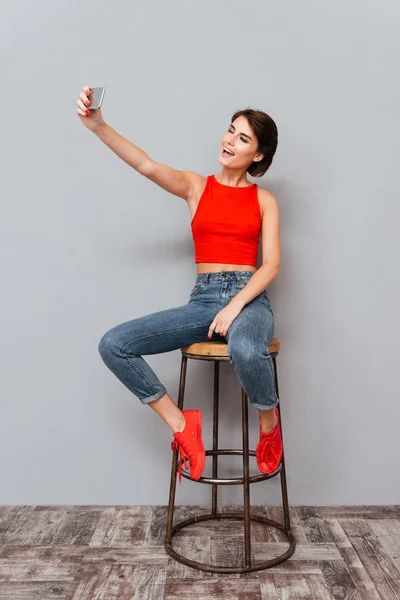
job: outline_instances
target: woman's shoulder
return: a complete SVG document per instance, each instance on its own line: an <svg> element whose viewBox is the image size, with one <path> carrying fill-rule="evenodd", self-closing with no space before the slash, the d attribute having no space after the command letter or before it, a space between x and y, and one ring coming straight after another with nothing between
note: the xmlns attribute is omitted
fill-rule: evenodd
<svg viewBox="0 0 400 600"><path fill-rule="evenodd" d="M196 200L197 199L201 196L205 189L207 182L207 180L211 177L210 175L204 176L200 174L192 172L192 184L193 196L192 200Z"/></svg>
<svg viewBox="0 0 400 600"><path fill-rule="evenodd" d="M278 210L278 204L277 200L273 194L267 190L262 188L258 187L257 192L258 190L258 199L260 207L261 213L263 216L266 211Z"/></svg>

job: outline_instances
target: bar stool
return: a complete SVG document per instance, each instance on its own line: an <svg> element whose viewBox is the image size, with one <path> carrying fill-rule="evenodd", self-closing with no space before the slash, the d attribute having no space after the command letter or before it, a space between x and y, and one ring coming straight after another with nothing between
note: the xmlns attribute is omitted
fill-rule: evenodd
<svg viewBox="0 0 400 600"><path fill-rule="evenodd" d="M178 467L178 450L173 451L167 523L164 547L169 555L181 563L202 571L225 573L244 573L262 570L284 562L294 553L296 543L290 528L289 510L284 455L279 466L272 474L260 473L254 476L249 476L249 456L256 456L255 451L249 450L248 429L248 397L241 385L242 407L242 449L218 449L219 384L219 361L230 361L227 342L210 342L194 343L180 349L182 354L178 402L178 407L182 410L183 406L187 364L187 359L214 361L213 443L213 450L205 450L206 457L212 455L212 477L200 477L195 483L212 484L212 504L210 513L186 519L173 525L177 473ZM191 560L172 549L172 537L179 530L194 523L218 519L244 520L244 566L228 566L212 565ZM250 484L274 477L280 474L284 524L268 518L250 513ZM251 557L250 521L258 522L280 530L286 537L290 545L284 553L272 559L263 562L253 563ZM220 513L217 507L217 485L243 484L244 499L243 512ZM243 455L243 473L241 477L229 479L218 478L218 455ZM279 399L276 359L280 349L279 338L272 338L268 348L274 364L276 392ZM190 473L182 467L182 476L190 480ZM281 423L280 402L278 406L280 425Z"/></svg>

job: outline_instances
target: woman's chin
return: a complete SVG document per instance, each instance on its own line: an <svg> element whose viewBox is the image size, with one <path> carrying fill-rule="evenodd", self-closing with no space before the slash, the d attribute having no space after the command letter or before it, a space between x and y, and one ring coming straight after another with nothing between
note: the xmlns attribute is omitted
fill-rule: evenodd
<svg viewBox="0 0 400 600"><path fill-rule="evenodd" d="M230 164L228 163L231 162L231 157L226 157L221 153L220 153L218 158L218 162L219 162L224 165L226 164Z"/></svg>

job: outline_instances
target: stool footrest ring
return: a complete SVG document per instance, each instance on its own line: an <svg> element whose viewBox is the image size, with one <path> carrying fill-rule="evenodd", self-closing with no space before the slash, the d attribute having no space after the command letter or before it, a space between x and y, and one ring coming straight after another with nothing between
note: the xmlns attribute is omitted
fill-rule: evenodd
<svg viewBox="0 0 400 600"><path fill-rule="evenodd" d="M196 483L214 484L221 485L244 485L244 477L232 478L215 478L201 477L197 480L193 480L190 476L190 474L186 469L182 468L182 476ZM273 478L281 472L282 468L282 461L276 470L271 473L264 474L260 472L258 475L249 476L249 484ZM206 450L205 452L206 456L213 455L239 455L243 456L243 449L218 449L216 450ZM256 453L253 449L248 451L249 457L252 456L256 457Z"/></svg>
<svg viewBox="0 0 400 600"><path fill-rule="evenodd" d="M251 564L247 566L228 567L220 565L211 565L191 560L176 552L172 547L171 543L165 542L164 546L168 554L175 559L185 565L205 571L223 573L246 573L261 570L275 566L285 561L294 553L296 545L295 539L290 530L285 529L284 525L266 517L258 515L250 514L250 520L261 523L280 530L286 537L290 545L288 549L282 554L270 560ZM231 519L240 520L244 520L244 513L239 512L225 513L212 513L200 515L181 521L173 526L171 536L181 529L187 526L201 521Z"/></svg>

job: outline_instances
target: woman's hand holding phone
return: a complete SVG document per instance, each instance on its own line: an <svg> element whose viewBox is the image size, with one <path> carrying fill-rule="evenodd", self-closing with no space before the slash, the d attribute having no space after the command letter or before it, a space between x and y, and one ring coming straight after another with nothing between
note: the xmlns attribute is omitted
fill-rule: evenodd
<svg viewBox="0 0 400 600"><path fill-rule="evenodd" d="M82 91L79 97L76 102L78 108L77 113L81 121L87 128L93 132L95 132L105 124L100 108L94 109L87 109L90 105L90 96L91 90L87 86L83 86Z"/></svg>

